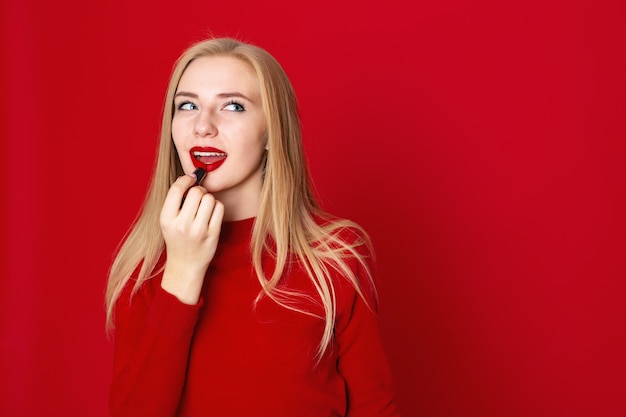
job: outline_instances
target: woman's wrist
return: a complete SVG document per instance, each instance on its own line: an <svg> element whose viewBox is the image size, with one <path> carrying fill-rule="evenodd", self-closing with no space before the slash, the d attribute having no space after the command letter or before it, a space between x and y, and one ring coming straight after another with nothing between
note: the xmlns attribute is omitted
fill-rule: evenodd
<svg viewBox="0 0 626 417"><path fill-rule="evenodd" d="M189 268L178 268L174 265L169 265L166 263L161 283L162 288L169 293L177 297L184 304L194 305L198 303L204 279L205 271L195 271Z"/></svg>

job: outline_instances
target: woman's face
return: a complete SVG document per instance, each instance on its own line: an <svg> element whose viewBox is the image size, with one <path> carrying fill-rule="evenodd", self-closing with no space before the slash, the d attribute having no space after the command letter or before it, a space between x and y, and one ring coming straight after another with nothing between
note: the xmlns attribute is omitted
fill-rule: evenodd
<svg viewBox="0 0 626 417"><path fill-rule="evenodd" d="M231 204L257 205L261 189L264 154L266 145L266 123L262 107L260 89L257 79L249 66L234 57L218 56L197 58L188 65L180 80L174 99L174 114L172 122L172 136L184 172L189 175L199 166L208 172L201 184L228 208Z"/></svg>

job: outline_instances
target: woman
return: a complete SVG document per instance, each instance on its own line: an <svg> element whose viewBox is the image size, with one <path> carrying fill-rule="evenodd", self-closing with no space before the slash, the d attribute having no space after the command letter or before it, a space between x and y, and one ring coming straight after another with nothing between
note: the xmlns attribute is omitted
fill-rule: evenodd
<svg viewBox="0 0 626 417"><path fill-rule="evenodd" d="M370 271L370 247L365 233L354 223L329 216L319 208L313 196L304 159L296 99L290 83L279 64L263 49L229 39L213 39L193 45L181 57L174 68L166 98L157 163L143 210L125 240L112 266L107 291L108 324L115 329L114 372L110 398L111 416L317 416L396 416L390 378L375 319L376 297Z"/></svg>

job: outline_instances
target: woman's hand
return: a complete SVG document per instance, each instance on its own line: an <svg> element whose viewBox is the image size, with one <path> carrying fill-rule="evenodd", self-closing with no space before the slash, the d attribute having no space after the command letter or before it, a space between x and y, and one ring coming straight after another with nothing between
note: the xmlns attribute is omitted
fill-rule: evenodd
<svg viewBox="0 0 626 417"><path fill-rule="evenodd" d="M215 253L217 247L224 211L222 203L218 201L201 186L195 186L195 176L182 176L177 179L171 187L166 197L160 216L160 223L166 247L167 257L162 282L163 289L174 295L182 302L188 304L197 304L206 271ZM184 202L181 206L184 197Z"/></svg>

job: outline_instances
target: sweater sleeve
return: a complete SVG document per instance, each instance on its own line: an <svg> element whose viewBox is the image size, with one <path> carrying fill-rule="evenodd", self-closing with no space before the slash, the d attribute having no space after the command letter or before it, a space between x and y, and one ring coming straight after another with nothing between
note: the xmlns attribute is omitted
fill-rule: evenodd
<svg viewBox="0 0 626 417"><path fill-rule="evenodd" d="M201 303L194 306L185 305L174 296L162 289L160 285L160 276L146 281L136 293L132 295L133 280L129 281L116 303L115 320L113 378L110 393L110 411L112 417L136 417L140 416L163 417L173 417L177 410L186 374L190 345Z"/></svg>
<svg viewBox="0 0 626 417"><path fill-rule="evenodd" d="M338 363L338 369L346 382L348 401L348 417L396 417L400 416L395 404L391 373L388 365L379 330L377 315L366 304L353 289L349 298L352 302L351 306L337 331L337 339L339 352Z"/></svg>

